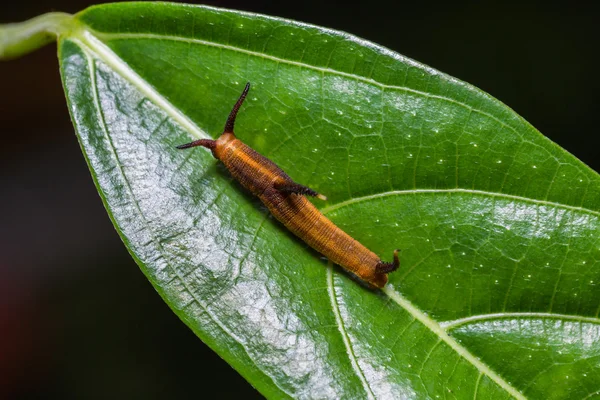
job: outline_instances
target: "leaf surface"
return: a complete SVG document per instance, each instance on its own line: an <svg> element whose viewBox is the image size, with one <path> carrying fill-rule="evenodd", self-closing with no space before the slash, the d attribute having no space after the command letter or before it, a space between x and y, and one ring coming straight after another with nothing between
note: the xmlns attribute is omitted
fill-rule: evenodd
<svg viewBox="0 0 600 400"><path fill-rule="evenodd" d="M187 325L266 396L309 398L590 398L600 393L600 291L600 176L543 136L509 108L478 89L400 55L347 34L280 19L212 8L163 3L122 3L92 7L75 16L73 27L60 35L59 55L66 96L82 147L105 205L127 247L158 292ZM401 248L402 269L390 275L390 285L376 292L365 289L285 230L206 150L176 151L175 146L199 137L217 137L246 80L254 85L235 125L238 137L281 166L293 179L329 196L328 203L315 202L328 218L387 261L395 248Z"/></svg>

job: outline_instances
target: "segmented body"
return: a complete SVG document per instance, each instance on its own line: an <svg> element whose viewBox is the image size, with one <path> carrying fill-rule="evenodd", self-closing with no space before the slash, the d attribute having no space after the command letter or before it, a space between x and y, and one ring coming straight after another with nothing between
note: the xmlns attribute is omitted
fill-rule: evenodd
<svg viewBox="0 0 600 400"><path fill-rule="evenodd" d="M243 186L259 197L273 215L293 233L304 241L310 246L336 264L340 265L370 285L377 287L383 287L387 281L387 275L383 273L377 273L376 267L381 261L378 256L338 227L321 213L305 196L293 193L283 193L275 188L275 184L288 180L292 182L288 175L274 163L242 142L233 135L224 134L217 140L213 155L224 163L233 176Z"/></svg>
<svg viewBox="0 0 600 400"><path fill-rule="evenodd" d="M399 265L398 250L394 250L394 261L390 263L382 262L379 257L339 228L323 215L311 202L306 199L305 195L315 196L326 201L326 197L303 185L296 183L277 165L236 138L233 130L236 116L248 92L250 84L248 83L232 110L227 120L224 131L217 140L201 139L176 147L182 149L200 146L210 149L215 157L223 162L233 176L243 186L259 197L273 215L293 233L330 260L348 270L371 287L380 288L386 284L388 279L387 274L397 269Z"/></svg>

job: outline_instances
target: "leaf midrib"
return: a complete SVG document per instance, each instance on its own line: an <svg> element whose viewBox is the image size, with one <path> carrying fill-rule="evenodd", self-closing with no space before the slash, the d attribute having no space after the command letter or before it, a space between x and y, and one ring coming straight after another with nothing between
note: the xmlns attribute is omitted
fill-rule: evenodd
<svg viewBox="0 0 600 400"><path fill-rule="evenodd" d="M382 290L389 298L405 310L437 336L463 358L480 371L480 373L485 375L514 397L522 400L526 399L522 394L488 366L468 351L465 347L461 345L444 330L437 322L427 315L403 296L395 290L391 284L387 284Z"/></svg>
<svg viewBox="0 0 600 400"><path fill-rule="evenodd" d="M203 130L172 104L161 95L142 78L136 73L119 57L107 46L100 40L95 35L92 31L83 28L73 33L72 39L78 40L94 53L104 62L143 93L147 98L153 102L175 121L185 130L197 138L211 138L210 135Z"/></svg>

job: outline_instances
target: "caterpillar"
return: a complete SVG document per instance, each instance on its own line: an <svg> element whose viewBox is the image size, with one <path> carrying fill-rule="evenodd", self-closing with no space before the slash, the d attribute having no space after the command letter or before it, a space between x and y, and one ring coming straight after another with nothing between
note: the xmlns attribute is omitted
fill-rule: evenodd
<svg viewBox="0 0 600 400"><path fill-rule="evenodd" d="M200 146L211 150L213 156L222 162L239 183L259 198L269 210L284 226L314 249L358 278L372 288L383 288L388 280L387 274L399 268L398 249L393 252L393 262L384 262L375 254L334 224L319 211L305 196L312 196L326 201L325 196L305 186L295 182L277 165L242 142L234 135L234 126L237 114L250 89L250 83L247 83L242 93L229 114L223 132L216 140L208 139L201 139L176 147L180 150Z"/></svg>

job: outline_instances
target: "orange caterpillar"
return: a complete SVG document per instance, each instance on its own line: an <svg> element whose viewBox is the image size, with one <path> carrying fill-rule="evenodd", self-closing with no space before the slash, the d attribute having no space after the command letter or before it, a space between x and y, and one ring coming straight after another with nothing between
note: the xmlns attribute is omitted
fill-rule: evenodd
<svg viewBox="0 0 600 400"><path fill-rule="evenodd" d="M382 288L388 281L387 274L399 268L398 250L394 250L393 263L382 262L379 257L339 228L323 215L304 195L314 196L326 201L326 197L305 186L295 182L274 163L237 139L234 133L234 123L238 112L250 88L248 82L243 92L231 111L222 134L217 140L202 139L176 147L182 149L200 146L210 149L214 157L223 162L234 178L259 198L267 206L271 213L293 233L330 260L346 269L371 287Z"/></svg>

